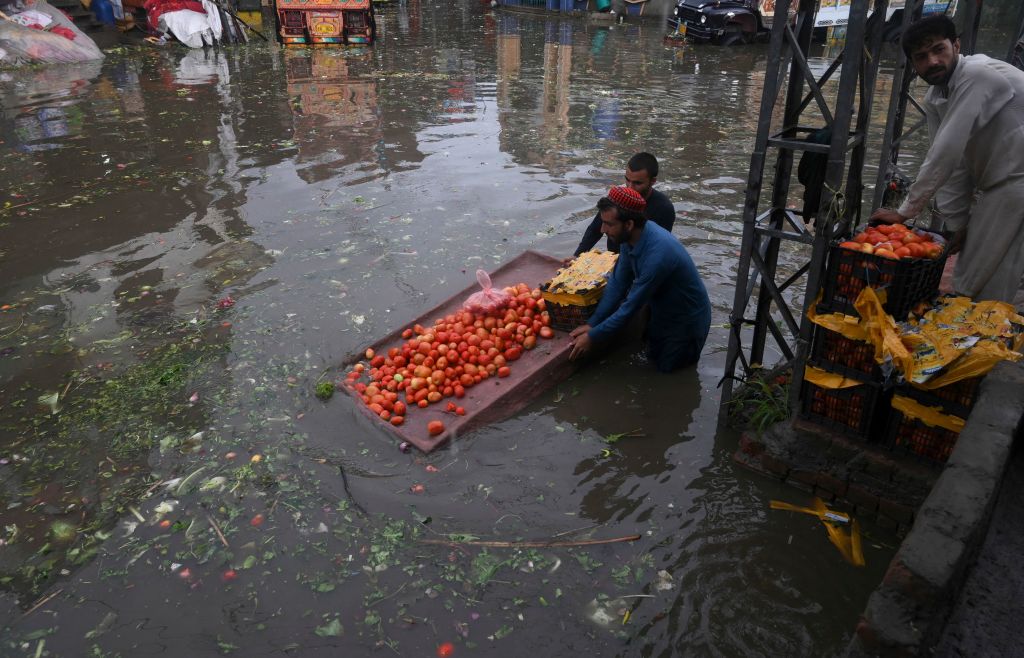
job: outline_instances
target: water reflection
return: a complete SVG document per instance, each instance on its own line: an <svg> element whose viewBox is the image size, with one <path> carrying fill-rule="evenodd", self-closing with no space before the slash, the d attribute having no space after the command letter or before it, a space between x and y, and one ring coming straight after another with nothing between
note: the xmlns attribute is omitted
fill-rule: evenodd
<svg viewBox="0 0 1024 658"><path fill-rule="evenodd" d="M49 67L26 76L18 74L16 79L10 74L0 72L0 108L3 112L3 141L23 152L44 151L61 148L65 139L80 135L89 122L78 101L90 93L94 79L100 74L102 62L90 61L78 65Z"/></svg>

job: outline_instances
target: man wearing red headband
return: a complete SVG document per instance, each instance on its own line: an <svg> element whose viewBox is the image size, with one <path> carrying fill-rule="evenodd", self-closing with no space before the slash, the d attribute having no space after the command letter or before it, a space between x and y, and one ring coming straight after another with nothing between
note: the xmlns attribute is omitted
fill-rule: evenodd
<svg viewBox="0 0 1024 658"><path fill-rule="evenodd" d="M631 157L626 166L625 175L626 186L639 193L645 202L644 217L671 232L675 219L675 209L667 195L653 188L659 172L658 160L651 153L641 152ZM575 251L574 256L590 250L596 245L602 234L602 224L599 214L592 219ZM619 245L609 236L607 242L607 250L616 254L619 250Z"/></svg>
<svg viewBox="0 0 1024 658"><path fill-rule="evenodd" d="M620 246L619 256L600 302L588 323L570 332L573 343L570 359L576 359L588 353L594 343L606 342L621 334L631 318L645 305L650 306L650 318L645 329L648 357L660 371L667 372L698 362L710 328L711 308L707 292L692 260L683 245L669 232L644 217L645 201L639 193L627 186L616 186L597 203L601 232Z"/></svg>

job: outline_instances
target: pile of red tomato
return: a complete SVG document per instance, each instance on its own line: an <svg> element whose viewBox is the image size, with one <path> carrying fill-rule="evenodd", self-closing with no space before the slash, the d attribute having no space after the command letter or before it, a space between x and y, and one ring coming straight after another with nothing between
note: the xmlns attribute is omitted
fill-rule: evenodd
<svg viewBox="0 0 1024 658"><path fill-rule="evenodd" d="M467 389L491 377L508 377L511 373L511 363L519 359L525 350L534 349L539 338L550 339L554 335L540 290L521 283L503 290L509 295L509 302L501 308L485 314L463 310L435 320L433 327L425 328L418 324L402 331L403 345L389 349L386 355L367 350L365 356L369 363L357 362L346 376L345 386L354 390L374 414L396 426L403 425L410 407L425 408L449 398L463 398ZM428 435L434 436L444 432L443 422L434 420L427 424ZM464 416L464 408L449 400L445 411Z"/></svg>
<svg viewBox="0 0 1024 658"><path fill-rule="evenodd" d="M942 254L943 245L934 241L933 234L923 231L914 231L901 224L884 225L872 226L855 236L851 241L842 242L839 246L843 248L898 260L902 258L937 258Z"/></svg>

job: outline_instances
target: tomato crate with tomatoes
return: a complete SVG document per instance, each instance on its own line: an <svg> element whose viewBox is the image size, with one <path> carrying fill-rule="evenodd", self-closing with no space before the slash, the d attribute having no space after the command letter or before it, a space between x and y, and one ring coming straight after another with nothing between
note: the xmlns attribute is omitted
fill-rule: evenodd
<svg viewBox="0 0 1024 658"><path fill-rule="evenodd" d="M899 387L899 392L917 401L926 406L940 408L945 413L965 419L970 413L976 401L984 375L960 380L939 388L929 389L924 389L912 384L904 384Z"/></svg>
<svg viewBox="0 0 1024 658"><path fill-rule="evenodd" d="M898 409L892 408L886 433L886 444L890 450L914 455L923 461L941 465L947 461L955 446L960 433L941 426L927 424L921 420L907 415Z"/></svg>
<svg viewBox="0 0 1024 658"><path fill-rule="evenodd" d="M569 265L559 270L553 278L540 286L553 328L564 331L570 331L586 323L596 309L605 289L607 279L610 275L617 260L617 254L608 252L598 252L592 251L581 254Z"/></svg>
<svg viewBox="0 0 1024 658"><path fill-rule="evenodd" d="M864 287L886 290L885 310L897 320L905 319L909 312L922 302L930 301L936 296L948 253L942 236L925 231L908 229L902 225L870 227L850 240L836 244L831 247L821 306L822 311L856 315L854 304Z"/></svg>
<svg viewBox="0 0 1024 658"><path fill-rule="evenodd" d="M822 427L870 442L879 435L879 431L885 428L884 423L888 413L888 393L881 384L869 382L847 388L829 389L805 380L803 384L801 413L802 417Z"/></svg>
<svg viewBox="0 0 1024 658"><path fill-rule="evenodd" d="M875 348L871 343L855 340L822 326L816 326L812 342L811 356L813 364L823 369L860 381L882 382L884 376L874 358Z"/></svg>

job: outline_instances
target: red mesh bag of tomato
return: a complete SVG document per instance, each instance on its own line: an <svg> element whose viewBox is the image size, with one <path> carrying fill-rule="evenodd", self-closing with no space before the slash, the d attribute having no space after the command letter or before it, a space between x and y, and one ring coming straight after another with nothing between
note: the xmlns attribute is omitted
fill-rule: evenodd
<svg viewBox="0 0 1024 658"><path fill-rule="evenodd" d="M475 313L487 314L502 309L510 303L512 296L502 290L495 289L487 272L479 268L476 273L477 280L481 287L480 291L472 294L463 304L463 309Z"/></svg>

